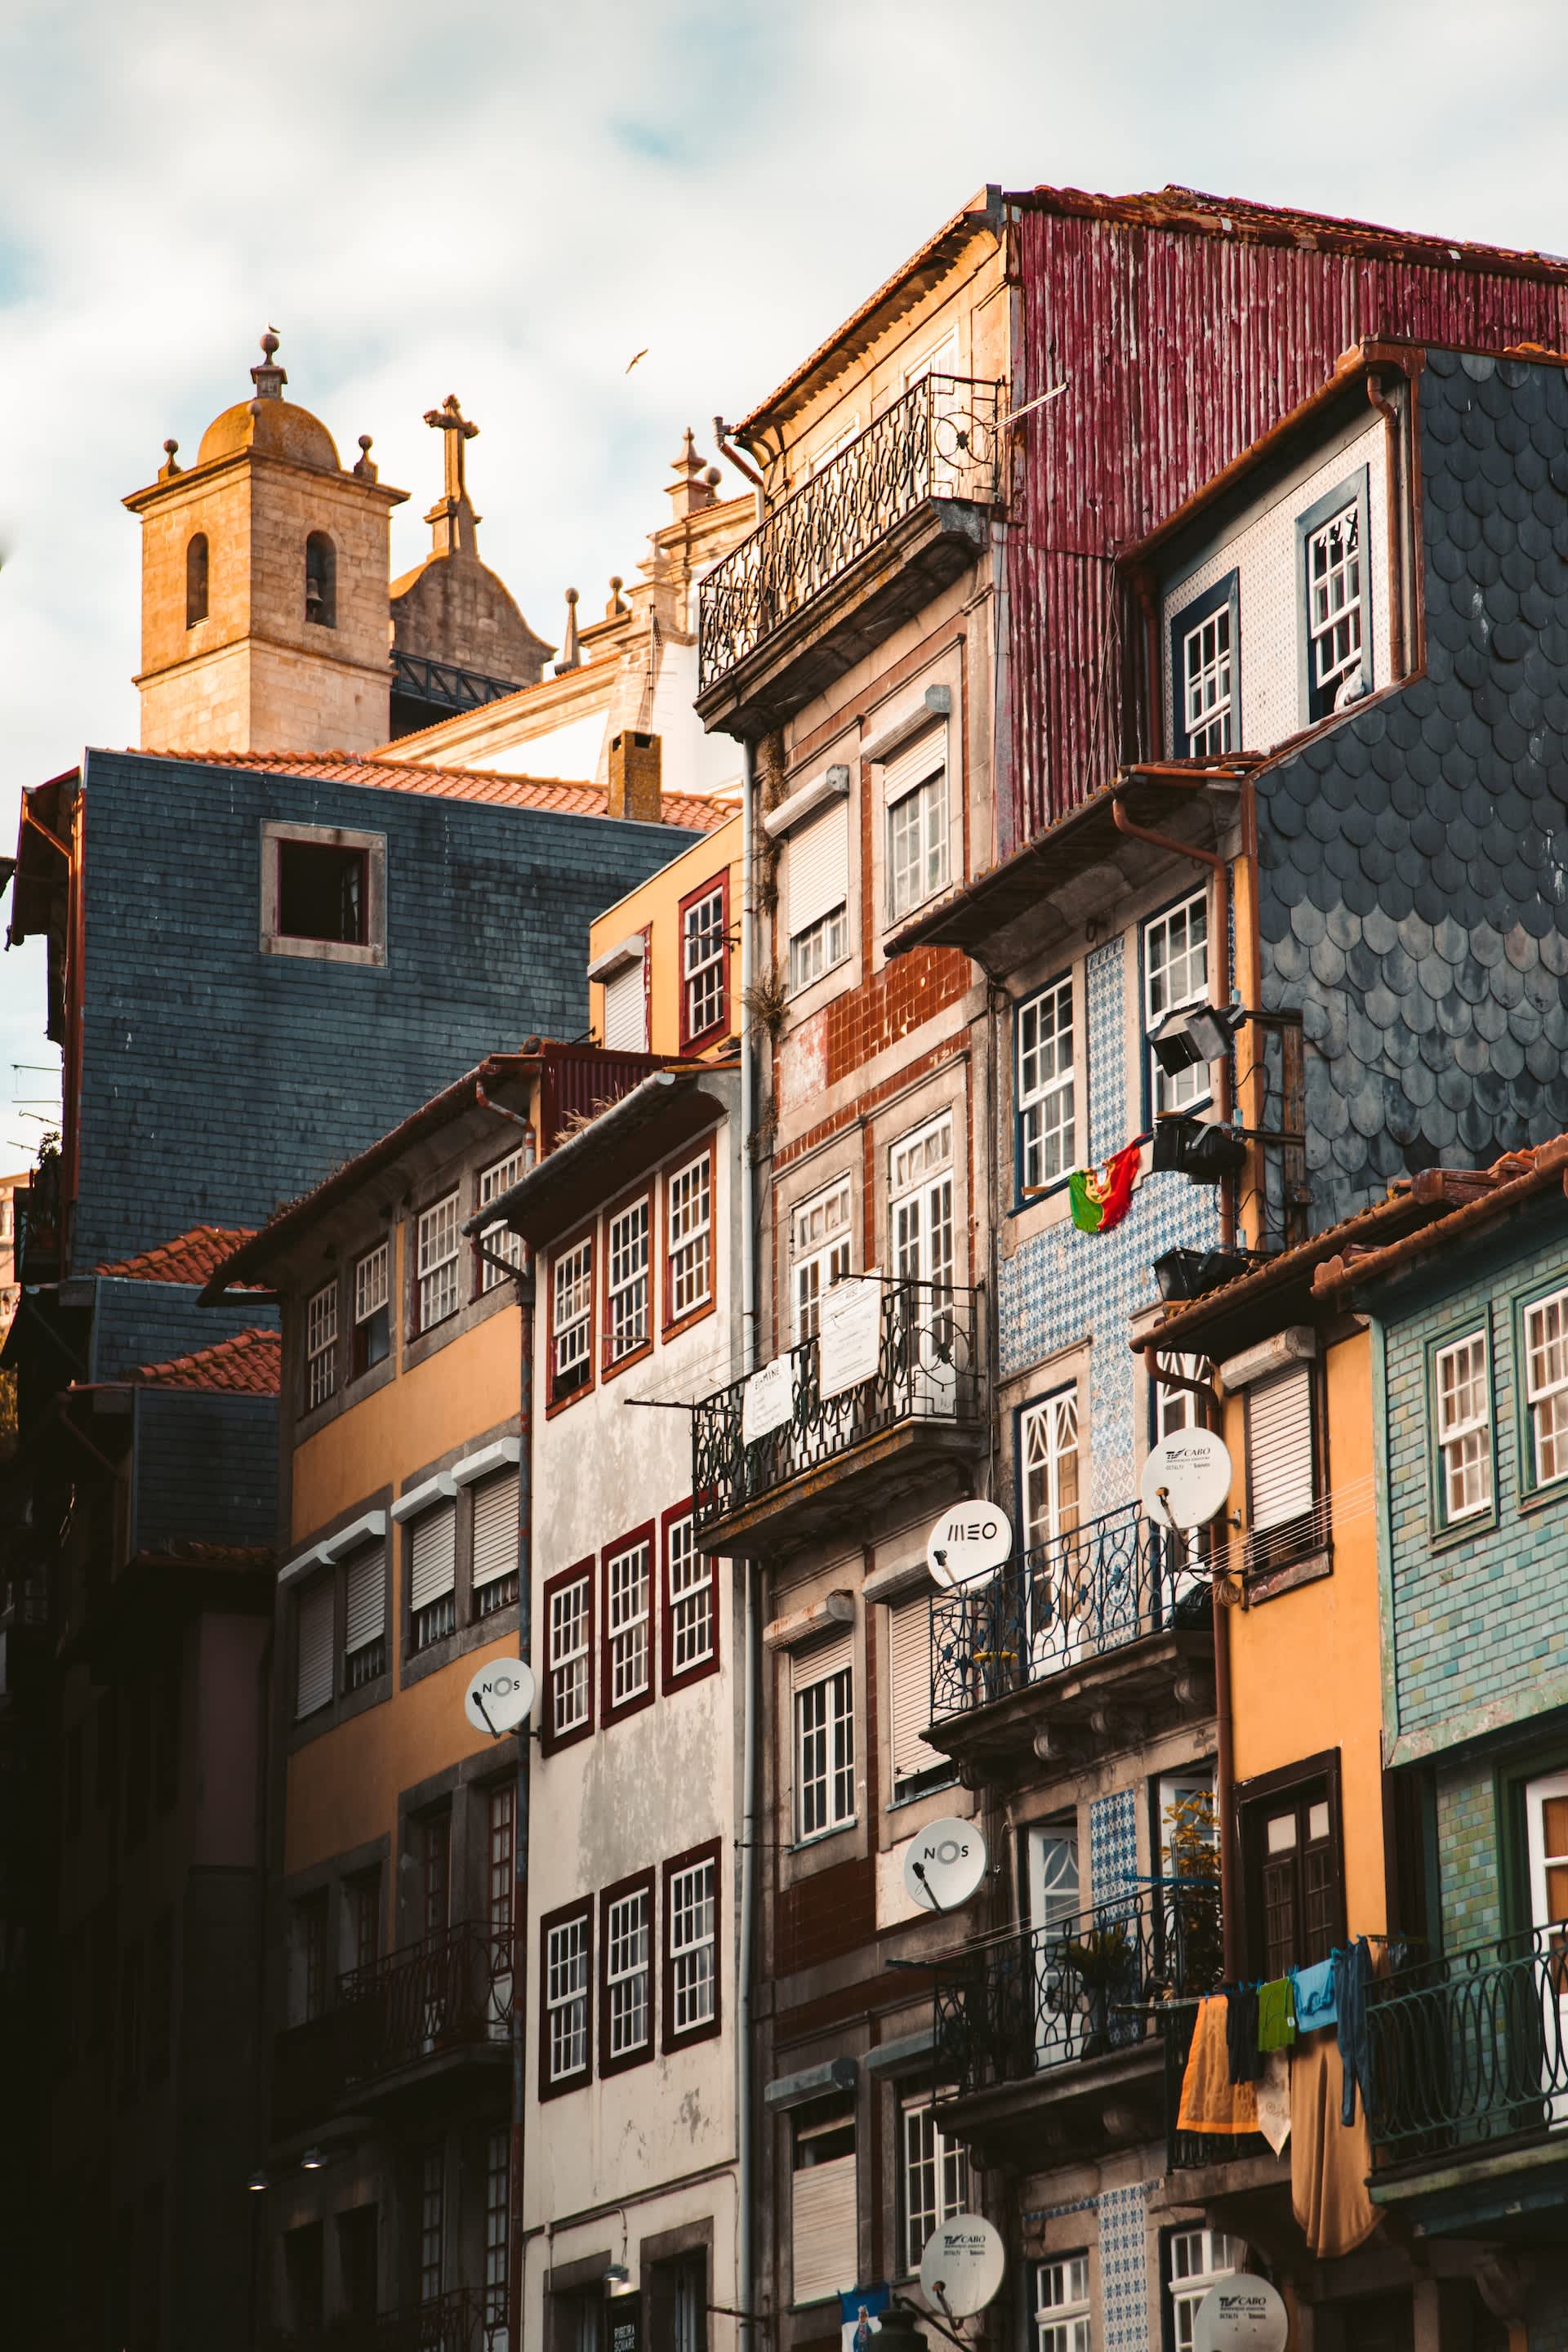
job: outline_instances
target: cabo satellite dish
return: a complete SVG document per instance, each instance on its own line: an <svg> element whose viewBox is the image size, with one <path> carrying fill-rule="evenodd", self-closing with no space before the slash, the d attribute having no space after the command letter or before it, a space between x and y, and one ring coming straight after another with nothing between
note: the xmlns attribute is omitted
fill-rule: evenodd
<svg viewBox="0 0 1568 2352"><path fill-rule="evenodd" d="M1233 1467L1228 1449L1216 1432L1190 1427L1169 1434L1152 1448L1139 1478L1140 1496L1146 1516L1165 1528L1191 1530L1208 1523L1223 1507L1232 1489Z"/></svg>
<svg viewBox="0 0 1568 2352"><path fill-rule="evenodd" d="M465 1699L465 1715L475 1730L498 1738L521 1727L531 1713L536 1693L535 1678L529 1665L517 1657L491 1657L478 1668L468 1683Z"/></svg>
<svg viewBox="0 0 1568 2352"><path fill-rule="evenodd" d="M994 2300L1001 2285L1005 2268L1005 2249L999 2231L983 2218L961 2213L942 2223L928 2240L920 2263L920 2284L930 2302L951 2317L963 2317L982 2311Z"/></svg>
<svg viewBox="0 0 1568 2352"><path fill-rule="evenodd" d="M902 1871L904 1889L912 1902L930 1911L945 1912L963 1905L976 1892L984 1877L988 1855L978 1823L949 1817L934 1821L911 1839L905 1851Z"/></svg>
<svg viewBox="0 0 1568 2352"><path fill-rule="evenodd" d="M1267 2280L1250 2273L1237 2273L1213 2287L1199 2305L1194 2325L1194 2352L1284 2352L1289 2331L1286 2306L1279 2294Z"/></svg>
<svg viewBox="0 0 1568 2352"><path fill-rule="evenodd" d="M994 1574L1009 1557L1013 1548L1013 1531L1006 1513L994 1502L971 1501L953 1505L934 1523L928 1539L928 1565L933 1579L944 1591L976 1583Z"/></svg>

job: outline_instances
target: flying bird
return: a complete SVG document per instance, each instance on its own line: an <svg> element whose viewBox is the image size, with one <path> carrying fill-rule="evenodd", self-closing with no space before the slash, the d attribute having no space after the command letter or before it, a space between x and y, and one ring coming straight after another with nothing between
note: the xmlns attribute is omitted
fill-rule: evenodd
<svg viewBox="0 0 1568 2352"><path fill-rule="evenodd" d="M647 356L648 347L644 347L630 360L624 373L628 375L643 357Z"/></svg>

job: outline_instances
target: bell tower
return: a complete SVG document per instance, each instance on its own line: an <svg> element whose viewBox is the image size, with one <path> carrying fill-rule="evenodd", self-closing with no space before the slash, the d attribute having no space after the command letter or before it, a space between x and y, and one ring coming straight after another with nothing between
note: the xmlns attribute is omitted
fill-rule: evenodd
<svg viewBox="0 0 1568 2352"><path fill-rule="evenodd" d="M179 751L369 751L389 736L389 514L408 494L380 484L365 436L355 466L342 468L331 436L316 417L282 396L288 375L276 361L278 337L270 328L261 340L262 362L250 370L254 395L220 414L205 433L194 466L181 467L173 439L154 482L123 500L142 524L142 747Z"/></svg>

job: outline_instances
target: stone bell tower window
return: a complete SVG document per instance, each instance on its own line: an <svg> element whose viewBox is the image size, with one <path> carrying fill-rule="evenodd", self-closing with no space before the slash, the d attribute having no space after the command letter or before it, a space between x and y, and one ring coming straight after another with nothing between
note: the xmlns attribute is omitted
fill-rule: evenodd
<svg viewBox="0 0 1568 2352"><path fill-rule="evenodd" d="M322 532L311 532L306 542L305 589L305 614L307 622L328 627L335 627L335 551L331 539Z"/></svg>
<svg viewBox="0 0 1568 2352"><path fill-rule="evenodd" d="M191 537L186 548L186 627L193 627L206 618L208 612L208 541L205 533L197 532Z"/></svg>

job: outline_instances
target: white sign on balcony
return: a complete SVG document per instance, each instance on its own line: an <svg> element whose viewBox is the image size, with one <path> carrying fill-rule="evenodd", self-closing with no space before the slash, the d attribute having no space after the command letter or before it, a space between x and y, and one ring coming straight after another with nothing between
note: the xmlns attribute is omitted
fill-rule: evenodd
<svg viewBox="0 0 1568 2352"><path fill-rule="evenodd" d="M825 1402L877 1375L879 1362L882 1302L879 1277L874 1273L859 1278L851 1277L839 1282L821 1297L818 1341L818 1391Z"/></svg>
<svg viewBox="0 0 1568 2352"><path fill-rule="evenodd" d="M776 1358L747 1379L742 1396L742 1442L748 1444L787 1424L793 1413L794 1368L792 1357L786 1354Z"/></svg>

